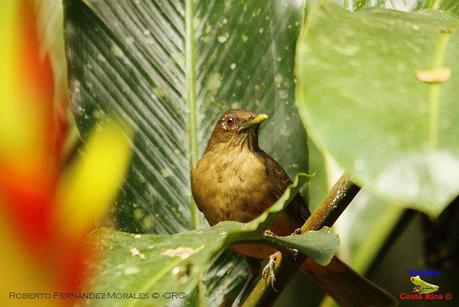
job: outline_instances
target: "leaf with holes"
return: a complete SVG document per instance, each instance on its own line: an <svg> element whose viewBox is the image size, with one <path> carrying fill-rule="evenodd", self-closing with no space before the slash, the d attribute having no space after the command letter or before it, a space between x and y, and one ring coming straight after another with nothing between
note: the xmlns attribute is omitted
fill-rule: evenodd
<svg viewBox="0 0 459 307"><path fill-rule="evenodd" d="M428 10L406 13L380 9L363 10L357 13L350 13L328 2L322 2L309 13L307 26L300 39L297 60L297 75L299 83L297 90L297 103L302 117L312 137L321 150L329 153L359 182L386 199L402 202L407 206L413 206L432 215L438 215L459 191L459 148L458 143L459 127L453 123L459 121L459 113L453 93L459 89L459 62L455 52L459 48L458 19L445 12L434 10Z"/></svg>

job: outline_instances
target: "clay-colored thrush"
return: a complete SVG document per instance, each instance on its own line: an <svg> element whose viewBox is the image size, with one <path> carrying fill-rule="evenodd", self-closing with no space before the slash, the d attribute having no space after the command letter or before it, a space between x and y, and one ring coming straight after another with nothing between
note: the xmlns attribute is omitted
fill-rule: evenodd
<svg viewBox="0 0 459 307"><path fill-rule="evenodd" d="M258 129L260 124L267 119L267 115L263 114L256 115L252 112L243 110L231 110L224 113L218 121L211 135L206 151L191 173L192 192L197 205L211 225L227 220L243 222L251 221L275 203L292 181L280 165L260 148L258 144ZM329 294L342 306L391 306L396 304L393 298L383 290L355 272L335 256L330 264L324 267L317 264L309 259L305 261L302 267L306 270L325 292ZM280 213L270 229L274 233L282 236L291 234L297 229L301 227L310 214L303 198L298 194L284 211ZM268 257L276 251L271 246L247 243L233 246L236 251L250 258L249 264L254 264L253 258L263 259ZM256 274L257 270L252 269L252 274Z"/></svg>

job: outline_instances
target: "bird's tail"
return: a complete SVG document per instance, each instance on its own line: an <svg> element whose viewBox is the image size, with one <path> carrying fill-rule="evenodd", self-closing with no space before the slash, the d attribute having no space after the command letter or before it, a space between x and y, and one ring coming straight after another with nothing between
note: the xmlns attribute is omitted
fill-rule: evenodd
<svg viewBox="0 0 459 307"><path fill-rule="evenodd" d="M307 258L301 267L312 276L316 283L342 307L358 307L381 306L395 306L399 304L394 297L384 290L356 272L335 256L327 266L322 266L314 262L311 258Z"/></svg>

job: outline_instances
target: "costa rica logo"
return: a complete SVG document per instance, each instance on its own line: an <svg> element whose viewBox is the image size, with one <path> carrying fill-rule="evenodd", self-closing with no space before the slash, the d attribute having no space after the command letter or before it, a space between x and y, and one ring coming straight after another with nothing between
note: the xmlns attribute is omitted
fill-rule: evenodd
<svg viewBox="0 0 459 307"><path fill-rule="evenodd" d="M411 282L414 286L411 293L401 292L399 298L402 300L428 300L432 301L437 300L449 300L453 299L453 295L449 292L441 293L435 293L439 290L439 286L428 282L422 279L426 276L431 277L439 277L442 273L439 271L421 270L421 271L410 269L408 273Z"/></svg>

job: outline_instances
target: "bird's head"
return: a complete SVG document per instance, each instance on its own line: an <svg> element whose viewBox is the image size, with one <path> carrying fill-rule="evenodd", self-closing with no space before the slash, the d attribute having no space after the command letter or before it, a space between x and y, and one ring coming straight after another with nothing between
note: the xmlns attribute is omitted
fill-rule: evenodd
<svg viewBox="0 0 459 307"><path fill-rule="evenodd" d="M221 145L228 146L238 146L241 148L248 148L251 150L258 150L258 128L261 123L265 121L268 117L266 114L256 114L250 111L244 110L230 110L225 112L224 112L216 124L210 138L207 150L211 150L215 146Z"/></svg>

